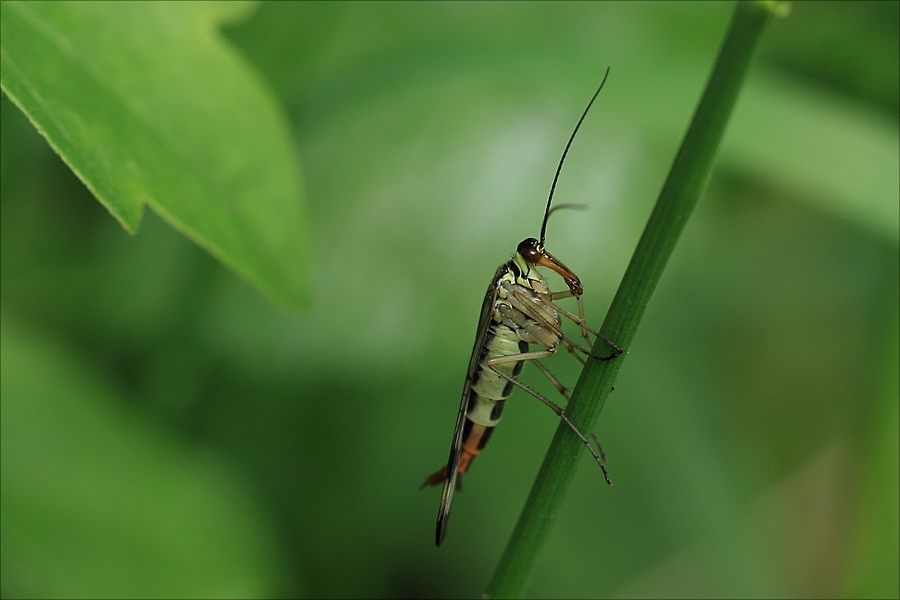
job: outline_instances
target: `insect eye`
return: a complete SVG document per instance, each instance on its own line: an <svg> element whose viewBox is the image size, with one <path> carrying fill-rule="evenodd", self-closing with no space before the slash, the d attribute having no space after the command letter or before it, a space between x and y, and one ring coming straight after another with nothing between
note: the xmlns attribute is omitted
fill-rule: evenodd
<svg viewBox="0 0 900 600"><path fill-rule="evenodd" d="M527 238L518 245L517 249L517 253L521 255L528 263L536 264L543 254L539 249L539 241L533 238Z"/></svg>

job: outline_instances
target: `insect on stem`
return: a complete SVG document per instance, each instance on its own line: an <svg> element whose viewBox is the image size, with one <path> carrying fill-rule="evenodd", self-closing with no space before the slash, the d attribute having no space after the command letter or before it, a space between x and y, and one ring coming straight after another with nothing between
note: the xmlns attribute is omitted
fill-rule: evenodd
<svg viewBox="0 0 900 600"><path fill-rule="evenodd" d="M581 124L608 77L608 68L602 82L585 109L567 143L554 177L540 231L540 240L528 237L519 244L513 257L497 269L484 298L474 345L466 377L447 465L429 477L423 486L444 484L436 527L436 544L440 546L446 533L451 504L460 476L482 450L499 422L507 399L517 386L548 405L577 435L599 464L607 483L611 484L604 462L602 446L597 442L599 453L591 446L590 440L569 420L564 409L517 379L526 362L539 360L554 355L561 345L580 360L579 351L588 359L604 361L616 358L623 350L586 325L582 301L582 285L575 273L543 247L547 222L553 211L565 207L584 208L580 205L563 204L551 209L553 195L566 155ZM582 337L589 343L588 332L604 339L613 351L607 356L598 356L568 338L562 330L562 316L579 326ZM537 267L549 268L562 278L568 289L553 293ZM575 315L557 306L553 300L575 297L579 314ZM565 386L544 367L538 369L547 376L564 398L568 399ZM531 343L541 349L530 351Z"/></svg>

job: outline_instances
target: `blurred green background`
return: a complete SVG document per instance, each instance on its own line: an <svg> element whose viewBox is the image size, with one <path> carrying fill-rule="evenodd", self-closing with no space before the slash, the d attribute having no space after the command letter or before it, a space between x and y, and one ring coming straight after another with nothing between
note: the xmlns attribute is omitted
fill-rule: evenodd
<svg viewBox="0 0 900 600"><path fill-rule="evenodd" d="M139 234L130 237L78 181L6 96L2 101L2 479L2 596L183 596L464 597L483 592L529 490L558 421L538 401L516 393L485 454L475 462L456 501L444 547L432 546L439 491L417 487L445 461L482 296L492 273L523 237L537 235L547 191L566 139L608 65L611 76L571 149L555 198L590 208L554 214L546 246L583 279L588 320L600 324L700 95L733 10L730 3L267 3L223 34L279 98L302 161L311 246L312 300L302 314L288 314L147 210ZM710 184L666 271L597 428L615 485L607 488L591 460L584 460L529 586L530 597L674 596L898 596L898 496L898 19L898 2L802 3L767 30L725 139ZM547 365L572 384L579 369L561 355Z"/></svg>

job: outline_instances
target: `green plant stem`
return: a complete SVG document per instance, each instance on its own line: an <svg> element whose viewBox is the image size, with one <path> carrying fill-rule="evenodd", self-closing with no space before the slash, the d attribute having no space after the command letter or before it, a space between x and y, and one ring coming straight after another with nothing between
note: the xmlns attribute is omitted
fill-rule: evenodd
<svg viewBox="0 0 900 600"><path fill-rule="evenodd" d="M768 18L776 9L776 3L739 2L708 84L652 213L601 329L602 334L625 349L631 344L646 307L688 218L708 180L714 156L734 105L758 40ZM487 596L493 598L517 598L522 596L539 552L545 541L584 450L582 442L564 423L560 423L525 506L488 588ZM607 362L588 361L580 377L567 410L568 417L582 431L591 431L625 358L624 354ZM599 337L593 348L595 355L609 355L610 347Z"/></svg>

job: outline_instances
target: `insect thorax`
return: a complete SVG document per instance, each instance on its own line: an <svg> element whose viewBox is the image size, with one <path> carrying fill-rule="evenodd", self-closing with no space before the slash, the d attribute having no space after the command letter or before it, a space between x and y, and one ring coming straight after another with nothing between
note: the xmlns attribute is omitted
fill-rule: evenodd
<svg viewBox="0 0 900 600"><path fill-rule="evenodd" d="M517 253L506 265L506 271L495 280L497 295L492 316L497 334L501 326L509 330L508 337L529 343L538 344L548 349L554 349L560 342L560 318L554 306L547 282L534 266Z"/></svg>
<svg viewBox="0 0 900 600"><path fill-rule="evenodd" d="M507 263L507 274L500 280L505 280L525 287L533 291L536 295L541 296L541 300L547 303L550 303L549 289L548 284L541 274L533 264L525 260L517 251L512 258Z"/></svg>

